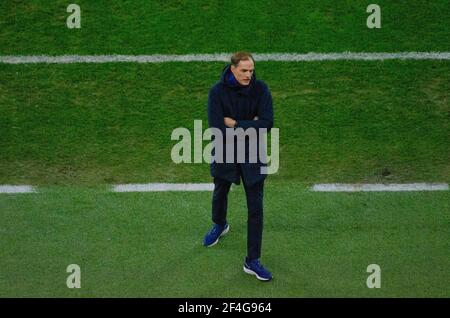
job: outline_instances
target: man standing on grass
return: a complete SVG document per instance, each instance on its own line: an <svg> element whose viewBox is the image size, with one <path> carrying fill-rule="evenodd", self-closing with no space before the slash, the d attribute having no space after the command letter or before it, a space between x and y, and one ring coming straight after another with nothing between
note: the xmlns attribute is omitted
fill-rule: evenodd
<svg viewBox="0 0 450 318"><path fill-rule="evenodd" d="M259 140L260 129L268 131L273 127L273 110L271 94L266 84L262 81L256 79L254 68L254 60L251 54L244 52L237 52L231 56L231 64L226 66L222 73L220 81L211 88L208 99L208 120L210 128L216 128L222 131L223 139L214 141L222 143L224 151L229 140L225 137L231 130L240 128L245 131L254 129L258 132L257 139ZM206 235L204 239L204 245L210 247L218 243L220 237L228 233L230 227L227 221L227 199L231 183L239 184L242 177L245 190L248 210L247 235L247 256L244 262L244 271L249 274L255 275L259 280L268 281L272 279L272 274L260 264L263 226L263 191L266 175L261 171L266 162L262 162L260 157L256 160L247 160L249 155L249 145L245 143L245 162L232 161L226 160L224 155L223 160L213 160L211 164L211 174L214 179L215 186L212 199L212 215L213 227ZM235 151L234 160L240 154ZM259 141L255 144L260 147ZM244 137L245 141L251 139Z"/></svg>

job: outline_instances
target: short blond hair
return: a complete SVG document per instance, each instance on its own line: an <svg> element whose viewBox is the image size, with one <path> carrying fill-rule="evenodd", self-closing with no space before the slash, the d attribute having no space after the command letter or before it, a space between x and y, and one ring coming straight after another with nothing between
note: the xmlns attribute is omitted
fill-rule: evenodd
<svg viewBox="0 0 450 318"><path fill-rule="evenodd" d="M250 60L250 59L254 62L255 62L253 57L250 53L242 51L241 51L234 53L231 57L231 64L235 67L237 67L240 61L245 60Z"/></svg>

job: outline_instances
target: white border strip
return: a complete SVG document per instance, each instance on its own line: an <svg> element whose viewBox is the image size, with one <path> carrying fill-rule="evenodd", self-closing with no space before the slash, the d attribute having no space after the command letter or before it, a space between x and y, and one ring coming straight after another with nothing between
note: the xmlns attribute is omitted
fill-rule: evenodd
<svg viewBox="0 0 450 318"><path fill-rule="evenodd" d="M185 183L187 184L179 183L180 184L172 183L150 183L148 184L122 184L113 186L113 192L151 192L174 191L214 191L214 184L210 183Z"/></svg>
<svg viewBox="0 0 450 318"><path fill-rule="evenodd" d="M422 183L400 184L341 184L336 183L332 184L317 184L312 187L311 191L324 192L348 192L371 191L430 191L449 190L449 185L444 183Z"/></svg>
<svg viewBox="0 0 450 318"><path fill-rule="evenodd" d="M80 63L112 63L121 62L144 63L183 62L213 62L217 61L228 62L231 55L230 53L217 53L215 54L199 54L177 55L78 55L67 55L55 56L43 55L21 56L0 56L0 63L9 64L57 63L55 64ZM356 53L352 52L332 53L314 53L313 52L304 54L298 53L257 53L253 54L255 60L260 61L299 62L316 61L356 60L374 61L372 60L390 60L394 59L407 60L450 60L450 52L409 52L387 53L383 52L377 53Z"/></svg>
<svg viewBox="0 0 450 318"><path fill-rule="evenodd" d="M27 185L0 185L0 193L35 193L37 192L33 186Z"/></svg>

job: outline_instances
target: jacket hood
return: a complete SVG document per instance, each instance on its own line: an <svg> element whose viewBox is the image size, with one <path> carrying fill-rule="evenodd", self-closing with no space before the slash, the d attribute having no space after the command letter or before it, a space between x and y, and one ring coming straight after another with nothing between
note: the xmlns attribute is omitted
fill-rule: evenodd
<svg viewBox="0 0 450 318"><path fill-rule="evenodd" d="M220 82L224 85L228 87L241 90L246 91L252 86L253 86L256 80L256 75L255 71L254 71L249 85L243 86L238 83L234 85L233 84L229 82L228 78L230 73L231 73L231 64L227 64L224 68L221 75Z"/></svg>

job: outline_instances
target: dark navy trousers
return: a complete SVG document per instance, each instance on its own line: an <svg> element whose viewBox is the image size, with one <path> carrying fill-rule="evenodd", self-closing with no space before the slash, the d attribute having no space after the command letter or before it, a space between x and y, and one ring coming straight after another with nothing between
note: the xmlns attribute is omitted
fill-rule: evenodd
<svg viewBox="0 0 450 318"><path fill-rule="evenodd" d="M247 203L248 212L247 229L247 255L248 259L258 259L261 255L262 236L263 228L263 194L264 180L248 187L243 180ZM214 180L214 184L215 184L212 201L212 219L214 223L221 225L225 225L226 223L228 196L229 190L231 186L231 182L215 177Z"/></svg>

